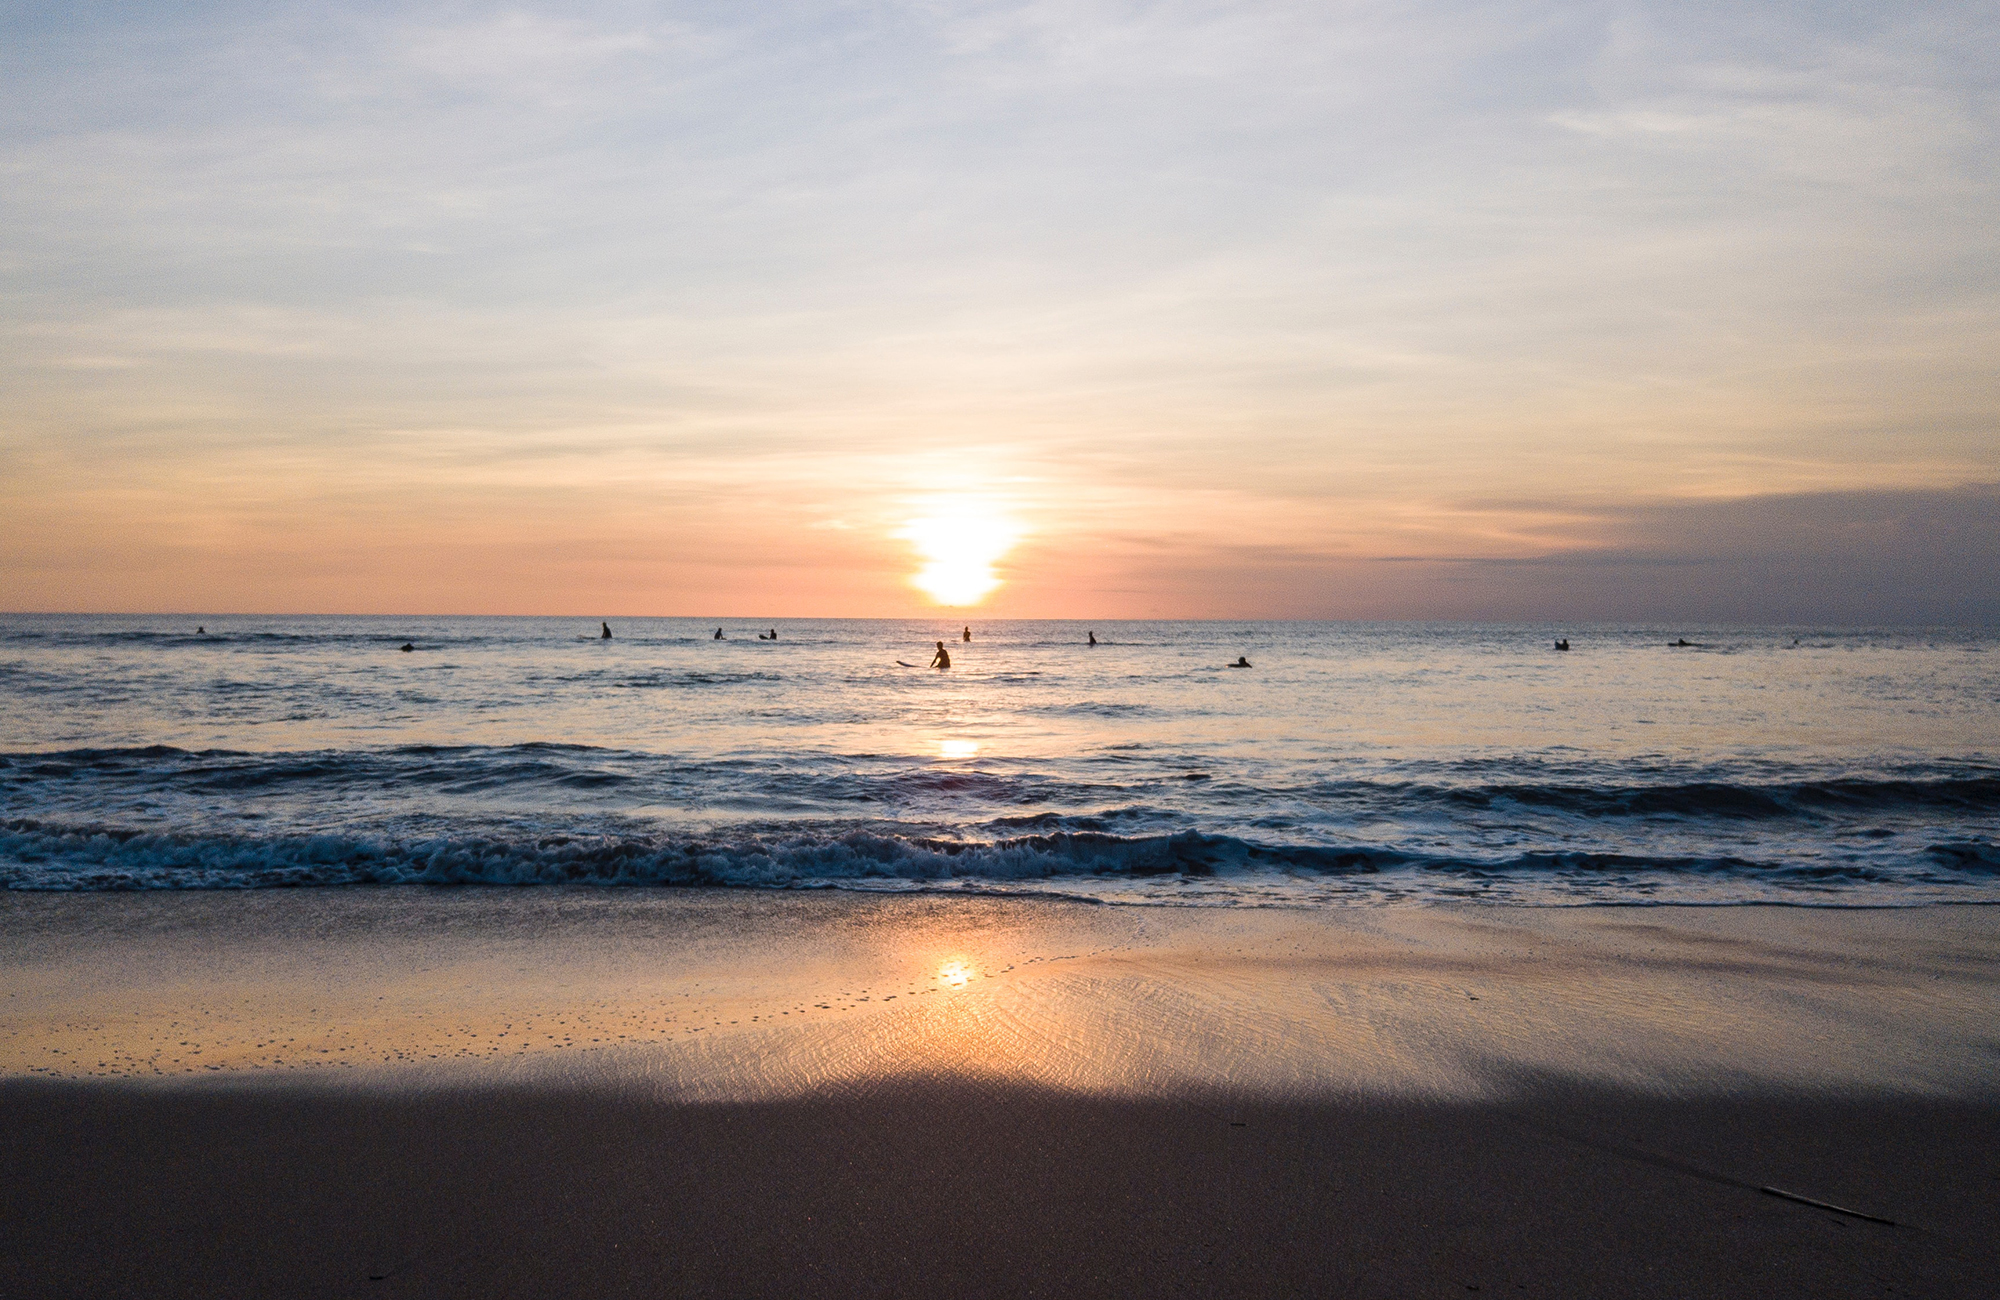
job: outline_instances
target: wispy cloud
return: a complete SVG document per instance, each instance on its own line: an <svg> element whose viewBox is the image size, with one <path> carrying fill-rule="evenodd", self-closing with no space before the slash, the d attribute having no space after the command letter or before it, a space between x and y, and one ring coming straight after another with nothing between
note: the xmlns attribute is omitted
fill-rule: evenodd
<svg viewBox="0 0 2000 1300"><path fill-rule="evenodd" d="M0 451L11 471L1 497L117 540L102 583L63 570L80 603L128 600L112 577L177 518L147 483L244 522L226 546L264 547L262 502L316 500L329 537L431 501L466 547L505 517L527 546L595 495L620 543L678 555L759 503L774 550L888 564L900 499L938 487L950 458L999 483L1049 547L1024 542L1002 598L1131 581L1118 557L1164 546L1183 562L1149 571L1174 609L1195 613L1220 590L1183 575L1255 532L1287 554L1344 563L1387 554L1515 560L1584 546L1562 521L1651 507L1887 486L1928 490L2000 478L2000 275L1996 24L1966 5L1755 7L1634 2L1352 0L1348 3L876 3L731 7L616 2L576 5L195 6L67 18L16 11L0 39ZM0 522L0 604L34 603L48 587L19 511ZM1472 498L1548 501L1543 513L1465 509Z"/></svg>

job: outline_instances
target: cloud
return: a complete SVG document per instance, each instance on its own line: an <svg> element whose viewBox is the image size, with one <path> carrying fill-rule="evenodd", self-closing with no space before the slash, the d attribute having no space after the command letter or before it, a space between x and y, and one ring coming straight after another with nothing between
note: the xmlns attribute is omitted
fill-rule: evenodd
<svg viewBox="0 0 2000 1300"><path fill-rule="evenodd" d="M1419 608L1370 556L1463 557L1466 575L1585 551L1654 553L1617 533L1659 502L1777 499L1866 487L1933 491L2000 478L2000 265L1992 257L1999 36L1964 7L1472 0L701 5L609 1L571 5L199 5L6 18L0 73L12 90L0 126L0 450L17 474L3 499L32 502L69 535L129 529L99 587L26 575L36 590L121 591L114 578L189 498L256 538L264 502L330 500L325 527L364 527L419 500L478 501L505 485L515 518L558 518L576 494L629 504L632 544L643 549L646 492L713 533L749 501L873 534L945 455L979 467L1072 556L1047 569L1076 593L1131 588L1149 548L1179 557L1143 579L1185 613L1264 590L1274 611L1294 604L1285 584L1324 561L1381 574L1314 607ZM1424 589L1439 609L1477 606L1477 582L1440 576ZM1008 588L1055 607L1072 598L1024 568ZM1742 552L1785 540L1703 517ZM19 532L0 528L0 571L29 563ZM1202 587L1177 580L1228 554L1234 576Z"/></svg>
<svg viewBox="0 0 2000 1300"><path fill-rule="evenodd" d="M1558 545L1529 555L1495 556L1315 554L1301 547L1233 544L1217 547L1191 566L1155 560L1134 565L1101 594L1128 607L1149 600L1162 614L1201 608L1239 617L1754 623L2000 625L2000 595L1991 578L2000 568L2000 483L1945 490L1866 491L1777 495L1716 502L1609 505L1540 530ZM1554 503L1517 502L1512 509L1540 520L1559 507Z"/></svg>

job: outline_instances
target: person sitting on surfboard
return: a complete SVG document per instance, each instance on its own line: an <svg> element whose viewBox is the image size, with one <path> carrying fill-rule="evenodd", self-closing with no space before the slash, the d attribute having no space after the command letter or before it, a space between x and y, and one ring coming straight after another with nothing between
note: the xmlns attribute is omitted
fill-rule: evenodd
<svg viewBox="0 0 2000 1300"><path fill-rule="evenodd" d="M941 641L936 643L936 653L929 666L942 670L951 668L951 661L949 655Z"/></svg>
<svg viewBox="0 0 2000 1300"><path fill-rule="evenodd" d="M968 624L963 631L963 641L969 643L972 639Z"/></svg>
<svg viewBox="0 0 2000 1300"><path fill-rule="evenodd" d="M612 633L608 626L608 622L601 622L601 635L600 639L612 639Z"/></svg>
<svg viewBox="0 0 2000 1300"><path fill-rule="evenodd" d="M724 640L723 629L719 627L715 630L712 640Z"/></svg>

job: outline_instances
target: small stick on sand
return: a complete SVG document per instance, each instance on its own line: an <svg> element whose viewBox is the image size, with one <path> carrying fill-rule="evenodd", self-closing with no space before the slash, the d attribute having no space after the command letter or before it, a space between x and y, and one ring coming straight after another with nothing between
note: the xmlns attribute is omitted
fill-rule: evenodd
<svg viewBox="0 0 2000 1300"><path fill-rule="evenodd" d="M1899 1226L1896 1221L1806 1197L1769 1186L1762 1186L1758 1190L1766 1194L1816 1208L1888 1226Z"/></svg>

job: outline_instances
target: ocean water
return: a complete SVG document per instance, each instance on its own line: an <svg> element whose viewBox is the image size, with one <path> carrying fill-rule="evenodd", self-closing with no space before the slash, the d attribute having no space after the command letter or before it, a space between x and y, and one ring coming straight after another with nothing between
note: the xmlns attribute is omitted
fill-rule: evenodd
<svg viewBox="0 0 2000 1300"><path fill-rule="evenodd" d="M0 615L0 882L13 889L85 890L418 884L814 887L1058 894L1113 903L1239 905L1482 897L1528 902L1897 904L2000 901L2000 634L1961 630L1293 623L974 621L969 645L951 621L720 621L619 618L608 642L584 619ZM952 669L922 667L948 635Z"/></svg>

